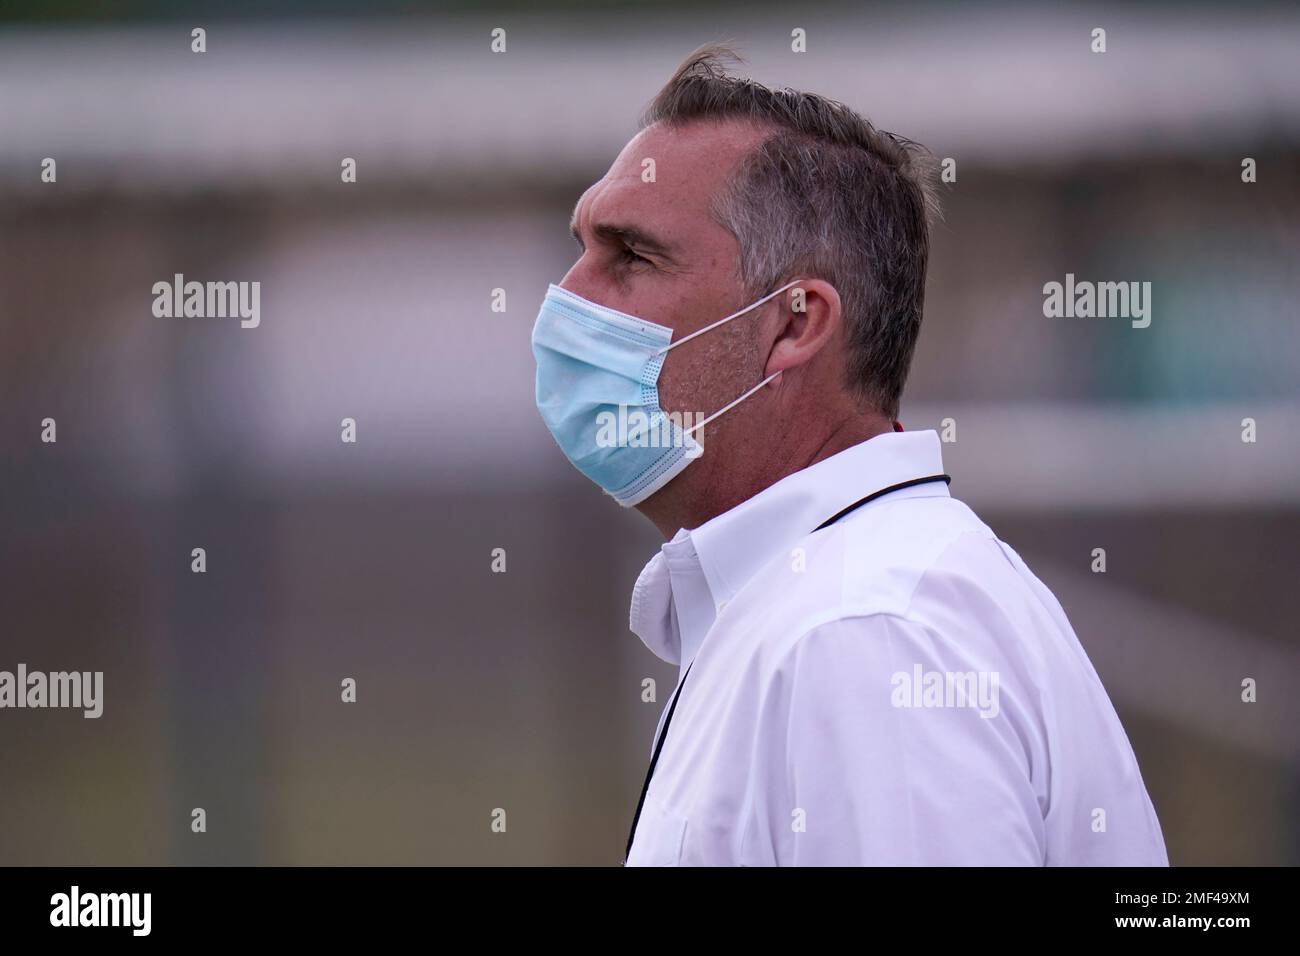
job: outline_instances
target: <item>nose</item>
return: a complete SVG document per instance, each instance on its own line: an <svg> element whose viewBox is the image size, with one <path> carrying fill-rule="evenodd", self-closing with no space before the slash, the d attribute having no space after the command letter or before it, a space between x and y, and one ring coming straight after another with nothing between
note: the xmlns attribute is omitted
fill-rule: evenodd
<svg viewBox="0 0 1300 956"><path fill-rule="evenodd" d="M598 289L589 268L584 265L584 261L588 258L584 252L570 268L557 285L566 291L592 301L597 301Z"/></svg>

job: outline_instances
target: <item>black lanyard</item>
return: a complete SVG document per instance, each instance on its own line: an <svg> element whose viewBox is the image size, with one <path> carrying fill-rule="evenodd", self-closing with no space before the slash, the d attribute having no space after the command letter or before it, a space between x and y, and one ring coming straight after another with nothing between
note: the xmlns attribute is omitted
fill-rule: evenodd
<svg viewBox="0 0 1300 956"><path fill-rule="evenodd" d="M856 501L825 521L816 528L814 532L819 531L833 524L864 505L885 495L907 488L939 481L950 483L952 478L945 474L917 478L895 484L879 490Z"/></svg>
<svg viewBox="0 0 1300 956"><path fill-rule="evenodd" d="M640 794L628 838L624 860L630 855L637 827L649 786L663 746L678 701L693 664L693 659L677 687L665 718L663 728L656 743ZM944 474L913 479L895 484L879 490L854 502L813 529L814 533L832 525L859 508L887 494L907 488L939 481L950 483L951 477Z"/></svg>
<svg viewBox="0 0 1300 956"><path fill-rule="evenodd" d="M647 771L630 830L623 863L630 854L636 831L650 782L666 738L673 714L686 680L693 665L692 660L675 692L665 719L664 726L654 749L649 767Z"/></svg>

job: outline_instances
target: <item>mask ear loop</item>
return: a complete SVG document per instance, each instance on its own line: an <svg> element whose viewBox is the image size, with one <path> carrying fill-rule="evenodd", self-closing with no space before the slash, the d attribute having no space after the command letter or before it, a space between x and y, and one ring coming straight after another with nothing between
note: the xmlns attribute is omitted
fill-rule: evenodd
<svg viewBox="0 0 1300 956"><path fill-rule="evenodd" d="M803 280L796 279L744 308L688 335L662 348L654 353L656 356L664 354L668 351L696 337L712 330L764 304Z"/></svg>
<svg viewBox="0 0 1300 956"><path fill-rule="evenodd" d="M683 430L684 434L689 435L716 419L761 389L780 376L783 372L779 370L731 402L691 428Z"/></svg>

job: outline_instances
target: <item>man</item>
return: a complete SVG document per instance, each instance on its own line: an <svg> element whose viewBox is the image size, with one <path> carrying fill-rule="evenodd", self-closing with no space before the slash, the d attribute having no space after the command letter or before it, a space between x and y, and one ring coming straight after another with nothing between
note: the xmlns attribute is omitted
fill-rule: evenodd
<svg viewBox="0 0 1300 956"><path fill-rule="evenodd" d="M1059 604L1022 561L949 491L935 432L904 433L894 420L920 325L932 203L921 149L911 142L878 130L846 107L810 93L771 89L725 73L726 49L706 46L689 58L651 104L639 133L576 206L572 226L582 254L545 300L533 333L539 409L560 446L577 467L625 506L636 506L669 539L642 572L632 596L631 627L653 652L681 668L678 685L662 716L625 860L629 865L1066 864L1168 865L1160 829L1123 728Z"/></svg>

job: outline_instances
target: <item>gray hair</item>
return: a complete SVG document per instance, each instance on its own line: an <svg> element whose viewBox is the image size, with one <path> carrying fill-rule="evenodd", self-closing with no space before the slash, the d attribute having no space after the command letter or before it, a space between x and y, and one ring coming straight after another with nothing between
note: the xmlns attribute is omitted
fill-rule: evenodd
<svg viewBox="0 0 1300 956"><path fill-rule="evenodd" d="M831 283L839 294L848 327L847 384L860 400L893 418L897 411L921 323L931 218L939 213L931 184L933 159L914 141L880 130L843 104L815 94L789 89L773 90L749 79L728 75L723 64L740 58L726 46L707 44L690 55L643 113L641 128L659 122L675 127L698 121L748 120L774 129L771 135L741 160L726 186L714 198L712 216L735 236L740 247L739 277L749 297L757 299L795 277L816 277Z"/></svg>

